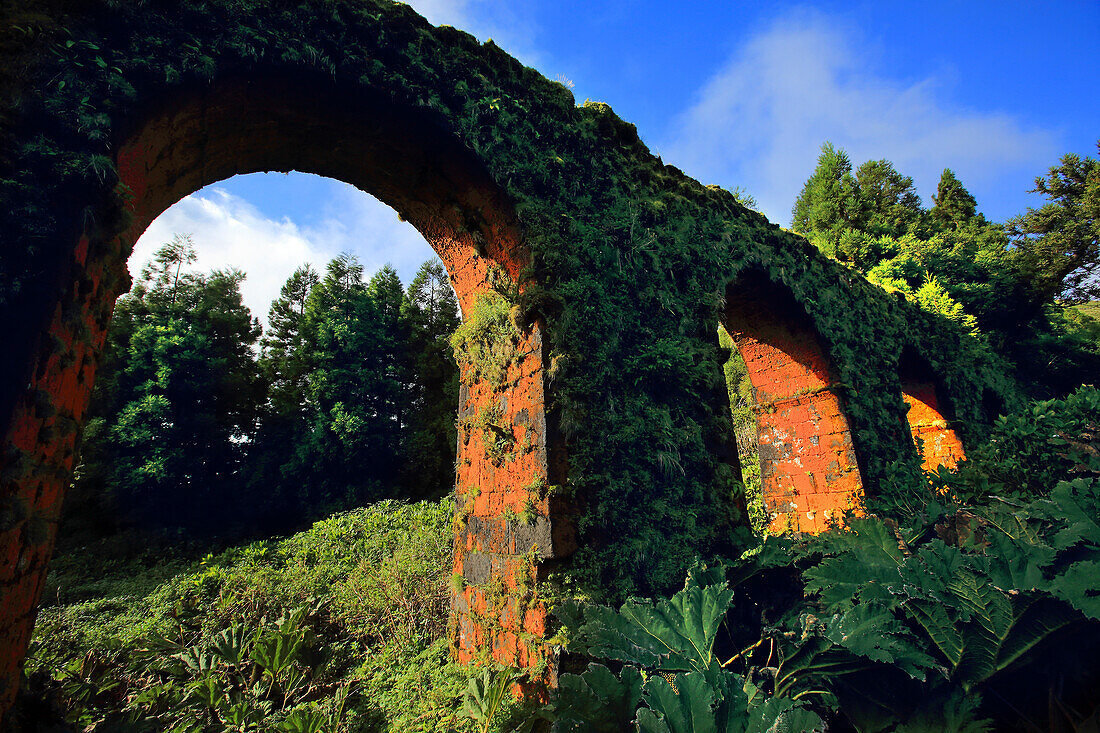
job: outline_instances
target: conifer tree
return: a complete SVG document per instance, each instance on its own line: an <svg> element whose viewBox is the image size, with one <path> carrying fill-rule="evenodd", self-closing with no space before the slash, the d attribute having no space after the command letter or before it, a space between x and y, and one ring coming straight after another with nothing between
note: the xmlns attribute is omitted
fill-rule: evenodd
<svg viewBox="0 0 1100 733"><path fill-rule="evenodd" d="M459 324L458 304L442 264L437 260L423 263L407 290L405 302L409 335L408 343L410 386L407 413L402 484L415 496L432 496L446 493L453 486L456 443L455 414L458 401L459 374L448 339Z"/></svg>
<svg viewBox="0 0 1100 733"><path fill-rule="evenodd" d="M846 153L827 142L823 146L814 172L806 182L792 210L792 228L805 235L817 246L828 255L844 259L841 247L841 239L845 232L859 228L862 220L862 203L859 196L858 184L852 173L851 163Z"/></svg>
<svg viewBox="0 0 1100 733"><path fill-rule="evenodd" d="M950 168L945 168L941 176L936 193L933 197L934 205L930 212L932 219L943 231L956 231L978 216L976 209L976 200L965 188Z"/></svg>
<svg viewBox="0 0 1100 733"><path fill-rule="evenodd" d="M1031 208L1024 214L1007 223L1015 249L1015 265L1028 285L1029 295L1033 301L1045 305L1058 301L1065 303L1079 303L1100 298L1100 160L1069 153L1061 158L1060 165L1052 167L1045 177L1036 177L1033 192L1042 194L1049 200L1038 209Z"/></svg>
<svg viewBox="0 0 1100 733"><path fill-rule="evenodd" d="M857 170L855 176L866 221L861 222L863 231L876 236L900 237L914 229L921 220L923 212L911 177L901 175L889 160L882 159L864 162Z"/></svg>
<svg viewBox="0 0 1100 733"><path fill-rule="evenodd" d="M243 304L239 287L245 275L237 270L216 271L204 276L184 269L196 259L190 236L180 235L160 249L145 268L132 293L121 298L109 332L110 355L94 403L95 416L83 465L78 473L76 495L98 488L113 497L115 508L140 521L166 526L212 529L215 519L233 517L244 449L256 425L256 408L262 400L262 384L251 351L261 329Z"/></svg>
<svg viewBox="0 0 1100 733"><path fill-rule="evenodd" d="M261 366L268 381L271 400L280 409L287 409L301 404L301 396L305 390L304 378L309 368L309 359L303 347L303 323L308 296L319 281L319 276L310 264L306 264L296 269L281 288L279 297L274 300L269 310L267 332L261 341L262 349Z"/></svg>

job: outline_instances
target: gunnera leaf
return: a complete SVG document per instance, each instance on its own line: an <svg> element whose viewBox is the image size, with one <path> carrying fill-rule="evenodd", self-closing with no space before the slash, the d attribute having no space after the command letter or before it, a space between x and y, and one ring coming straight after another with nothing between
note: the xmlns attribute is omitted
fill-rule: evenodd
<svg viewBox="0 0 1100 733"><path fill-rule="evenodd" d="M715 691L701 673L676 674L671 683L662 676L652 676L643 689L643 697L648 708L639 709L636 722L643 733L719 733L714 715Z"/></svg>
<svg viewBox="0 0 1100 733"><path fill-rule="evenodd" d="M637 668L629 666L623 668L618 677L603 665L592 663L582 675L565 674L561 676L555 697L554 708L558 714L553 730L574 733L616 733L631 729L631 722L641 700L643 680Z"/></svg>
<svg viewBox="0 0 1100 733"><path fill-rule="evenodd" d="M669 600L661 600L656 603L629 601L617 612L609 608L595 607L586 610L586 621L573 638L574 650L587 650L590 656L617 660L663 671L707 671L716 665L712 651L717 630L729 607L733 593L722 585L701 586L689 575L684 588Z"/></svg>

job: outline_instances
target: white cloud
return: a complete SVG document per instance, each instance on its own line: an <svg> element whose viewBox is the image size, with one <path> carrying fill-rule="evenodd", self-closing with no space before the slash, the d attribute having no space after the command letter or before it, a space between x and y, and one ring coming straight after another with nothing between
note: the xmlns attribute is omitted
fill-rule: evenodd
<svg viewBox="0 0 1100 733"><path fill-rule="evenodd" d="M287 218L278 221L266 217L250 203L215 186L186 197L160 215L140 238L129 261L130 272L135 279L155 251L177 233L191 233L199 256L193 268L197 271L236 267L248 274L241 290L244 301L254 315L265 321L269 305L293 270L308 261L321 272L332 257L344 250L356 254L369 274L388 262L394 264L406 285L421 262L434 256L434 252L415 228L398 220L396 212L368 195L349 186L334 183L334 196L325 206L325 217L316 226L303 227Z"/></svg>
<svg viewBox="0 0 1100 733"><path fill-rule="evenodd" d="M903 173L912 176L927 205L943 168L952 167L972 192L995 183L1009 171L1028 171L1025 182L1057 155L1056 139L1049 131L1030 128L1006 113L964 109L945 101L936 76L905 85L882 73L874 55L857 43L857 33L814 11L800 10L778 19L770 28L752 37L702 89L697 103L679 119L673 139L661 149L665 159L705 182L741 187L755 196L765 214L774 221L787 223L795 197L814 166L824 140L846 150L855 165L870 159L887 158Z"/></svg>

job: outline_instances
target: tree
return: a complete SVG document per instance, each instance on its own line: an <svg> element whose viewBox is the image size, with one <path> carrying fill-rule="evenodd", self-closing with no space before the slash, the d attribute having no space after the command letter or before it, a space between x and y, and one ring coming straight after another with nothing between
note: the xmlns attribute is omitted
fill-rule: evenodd
<svg viewBox="0 0 1100 733"><path fill-rule="evenodd" d="M937 192L933 197L934 205L930 212L932 219L942 230L951 231L958 230L977 217L976 200L963 186L951 169L945 168L938 183Z"/></svg>
<svg viewBox="0 0 1100 733"><path fill-rule="evenodd" d="M329 263L324 277L309 292L302 321L302 347L309 352L310 368L305 377L304 403L306 428L298 437L294 451L280 469L283 477L296 491L300 508L311 513L377 499L392 488L400 461L401 417L399 408L404 387L400 354L403 346L397 330L400 325L400 301L379 303L371 292L392 296L389 273L382 273L371 288L363 280L363 267L353 255L342 254Z"/></svg>
<svg viewBox="0 0 1100 733"><path fill-rule="evenodd" d="M408 397L402 483L413 496L436 496L448 492L453 485L457 435L455 425L455 412L458 401L459 371L448 339L460 323L458 305L447 274L439 260L423 263L406 292L405 307L409 332L408 343L410 386Z"/></svg>
<svg viewBox="0 0 1100 733"><path fill-rule="evenodd" d="M1049 203L1003 225L987 221L978 211L976 201L950 168L943 171L930 211L921 208L910 178L900 174L887 160L870 161L861 165L853 177L847 155L826 143L813 175L806 183L793 211L794 226L826 253L855 267L881 286L901 291L923 308L971 330L1016 366L1016 375L1034 396L1057 396L1092 378L1100 368L1100 351L1083 323L1064 312L1064 305L1100 296L1098 216L1100 209L1100 163L1068 154L1046 177L1036 179L1035 191L1047 195Z"/></svg>
<svg viewBox="0 0 1100 733"><path fill-rule="evenodd" d="M859 196L857 183L851 172L851 163L846 153L825 142L814 172L806 182L792 210L792 228L805 235L826 254L842 259L848 259L840 249L842 235L847 231L859 229L862 217L862 203Z"/></svg>
<svg viewBox="0 0 1100 733"><path fill-rule="evenodd" d="M1029 284L1029 294L1034 302L1045 305L1058 301L1065 304L1086 302L1100 296L1100 274L1097 270L1100 259L1100 161L1070 153L1063 156L1059 165L1051 168L1045 177L1036 177L1033 192L1043 194L1049 201L1037 209L1029 208L1026 213L1009 221L1007 227L1015 248L1015 263L1023 280Z"/></svg>
<svg viewBox="0 0 1100 733"><path fill-rule="evenodd" d="M91 434L85 462L77 482L100 482L113 498L116 508L137 519L164 526L212 529L212 519L232 517L244 448L255 430L256 408L262 398L262 384L251 352L261 330L241 300L240 285L245 276L239 270L215 271L205 276L183 270L196 259L190 236L179 235L157 252L131 294L121 299L109 333L109 344L114 348L94 404L99 421Z"/></svg>
<svg viewBox="0 0 1100 733"><path fill-rule="evenodd" d="M304 348L303 323L309 294L319 281L319 276L310 264L306 264L296 269L281 288L279 297L274 300L269 310L267 332L261 341L262 350L260 360L260 365L269 386L269 397L275 411L281 413L300 413L305 386L305 377L310 368L310 359Z"/></svg>
<svg viewBox="0 0 1100 733"><path fill-rule="evenodd" d="M855 178L865 218L860 227L868 233L878 236L900 237L912 231L921 221L924 214L911 177L901 175L888 160L883 159L864 162L856 171Z"/></svg>

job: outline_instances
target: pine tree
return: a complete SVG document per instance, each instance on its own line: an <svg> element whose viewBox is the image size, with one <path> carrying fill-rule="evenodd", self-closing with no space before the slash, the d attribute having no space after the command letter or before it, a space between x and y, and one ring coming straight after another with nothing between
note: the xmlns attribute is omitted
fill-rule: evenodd
<svg viewBox="0 0 1100 733"><path fill-rule="evenodd" d="M458 401L459 373L448 338L460 324L457 301L445 270L438 260L423 263L408 288L405 303L409 333L408 343L410 387L404 442L404 464L402 483L414 496L435 496L448 492L453 485L457 435L455 427L455 413Z"/></svg>
<svg viewBox="0 0 1100 733"><path fill-rule="evenodd" d="M403 344L395 336L392 310L400 315L400 299L395 309L376 301L363 277L363 267L354 256L343 254L330 262L322 279L312 289L307 299L302 326L304 348L310 352L311 368L305 378L306 430L300 435L294 452L280 470L283 476L296 490L303 511L316 513L378 499L392 491L400 460L401 419L399 407L403 386L399 355ZM384 273L378 281L378 292L389 292Z"/></svg>
<svg viewBox="0 0 1100 733"><path fill-rule="evenodd" d="M937 192L933 197L934 205L930 212L932 219L943 231L957 231L978 216L976 209L976 200L963 186L951 169L945 167L937 188Z"/></svg>
<svg viewBox="0 0 1100 733"><path fill-rule="evenodd" d="M183 269L195 260L193 244L187 236L179 236L156 252L131 294L121 299L108 336L113 352L95 401L98 424L89 436L89 449L77 482L99 482L114 500L115 507L140 520L166 526L212 529L212 520L236 516L230 498L236 496L244 447L255 429L256 407L262 399L262 384L251 352L261 330L241 301L240 287L245 275L233 269L200 276Z"/></svg>
<svg viewBox="0 0 1100 733"><path fill-rule="evenodd" d="M281 288L279 297L273 301L269 311L267 332L261 341L262 351L260 363L269 386L270 399L276 411L281 413L296 412L300 409L305 388L305 376L310 367L310 359L304 347L303 321L309 294L319 281L319 274L307 263L296 269Z"/></svg>
<svg viewBox="0 0 1100 733"><path fill-rule="evenodd" d="M1051 168L1046 176L1036 178L1033 192L1043 194L1049 201L1037 209L1029 208L1026 213L1008 222L1008 227L1015 249L1014 264L1029 287L1029 295L1034 302L1047 306L1057 300L1064 303L1081 303L1100 297L1100 171L1100 161L1089 157L1083 158L1071 153L1062 157L1059 165Z"/></svg>
<svg viewBox="0 0 1100 733"><path fill-rule="evenodd" d="M841 245L841 239L846 232L860 229L863 216L858 184L852 173L851 163L846 153L827 142L823 146L815 170L804 186L792 210L792 228L806 236L825 253L839 259L847 259Z"/></svg>
<svg viewBox="0 0 1100 733"><path fill-rule="evenodd" d="M913 230L919 223L923 216L920 200L911 177L901 175L888 160L883 159L864 162L857 170L855 176L865 216L863 228L867 233L878 236L900 237Z"/></svg>

